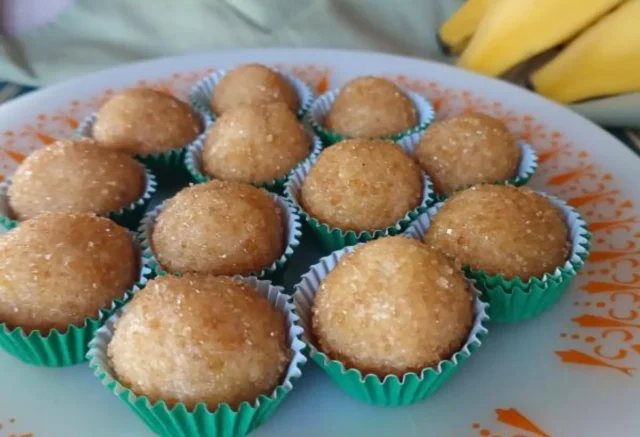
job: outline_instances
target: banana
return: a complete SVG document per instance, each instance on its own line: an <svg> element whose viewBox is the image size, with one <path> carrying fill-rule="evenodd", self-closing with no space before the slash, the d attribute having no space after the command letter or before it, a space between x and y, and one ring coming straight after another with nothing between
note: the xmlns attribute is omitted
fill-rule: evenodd
<svg viewBox="0 0 640 437"><path fill-rule="evenodd" d="M440 28L437 36L441 47L446 54L456 54L461 53L471 38L482 18L489 4L490 0L467 0Z"/></svg>
<svg viewBox="0 0 640 437"><path fill-rule="evenodd" d="M624 0L494 0L490 4L469 44L458 61L458 66L491 76L499 76L519 63L561 43L566 41Z"/></svg>
<svg viewBox="0 0 640 437"><path fill-rule="evenodd" d="M535 90L541 94L559 102L567 103L588 98L640 90L640 0L629 0L618 8L589 28L574 40L556 57L532 75L531 82Z"/></svg>

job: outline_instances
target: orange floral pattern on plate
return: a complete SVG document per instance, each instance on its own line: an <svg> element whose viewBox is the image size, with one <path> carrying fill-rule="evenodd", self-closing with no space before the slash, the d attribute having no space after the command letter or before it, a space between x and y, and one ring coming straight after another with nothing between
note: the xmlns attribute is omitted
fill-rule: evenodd
<svg viewBox="0 0 640 437"><path fill-rule="evenodd" d="M590 158L589 153L566 139L562 132L549 129L530 114L519 113L501 102L491 101L469 90L448 88L435 81L412 78L400 74L388 77L406 88L423 94L433 102L439 120L463 112L483 112L501 119L515 135L531 144L538 152L540 166L532 181L535 187L562 197L579 210L589 222L593 237L592 255L576 281L578 292L569 292L560 304L571 301L575 310L558 336L558 346L551 353L561 363L591 370L615 372L622 377L632 376L640 365L640 274L631 273L640 266L640 217L632 200L627 198L616 184L612 171L602 168ZM0 180L6 178L30 151L49 145L57 139L71 136L83 117L98 109L102 102L117 90L107 89L100 95L72 101L54 113L38 115L31 123L0 133ZM163 90L185 100L191 86L202 77L213 72L215 67L198 71L179 72L162 79L152 81L141 79L130 86L148 86ZM331 88L331 67L307 64L301 65L275 64L276 68L292 73L306 81L319 93Z"/></svg>
<svg viewBox="0 0 640 437"><path fill-rule="evenodd" d="M473 437L554 437L541 429L542 428L532 420L513 407L508 409L496 409L495 412L496 413L495 424L486 427L478 423L474 423L471 427Z"/></svg>

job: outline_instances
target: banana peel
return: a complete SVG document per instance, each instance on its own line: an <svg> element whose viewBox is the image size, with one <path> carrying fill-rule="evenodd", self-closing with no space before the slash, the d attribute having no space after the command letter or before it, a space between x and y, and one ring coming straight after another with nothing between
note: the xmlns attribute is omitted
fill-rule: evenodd
<svg viewBox="0 0 640 437"><path fill-rule="evenodd" d="M492 76L499 76L518 64L561 43L565 42L612 9L620 4L625 0L493 0L489 5L477 29L468 45L458 60L457 65L466 69Z"/></svg>
<svg viewBox="0 0 640 437"><path fill-rule="evenodd" d="M534 73L531 77L531 84L537 92L558 102L569 103L590 98L633 91L640 91L640 0L629 0L618 8L589 28L569 44L560 54Z"/></svg>
<svg viewBox="0 0 640 437"><path fill-rule="evenodd" d="M491 0L467 0L440 28L437 35L439 44L445 54L459 54L464 50L480 22Z"/></svg>

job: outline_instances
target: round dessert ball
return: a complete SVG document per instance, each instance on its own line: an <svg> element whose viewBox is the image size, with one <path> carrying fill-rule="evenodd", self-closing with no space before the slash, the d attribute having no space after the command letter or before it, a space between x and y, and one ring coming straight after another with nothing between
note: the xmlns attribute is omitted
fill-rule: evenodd
<svg viewBox="0 0 640 437"><path fill-rule="evenodd" d="M211 412L221 403L226 403L235 408L244 401L251 403L261 394L269 395L281 381L291 357L287 342L287 330L284 316L252 287L232 278L190 274L180 277L171 276L159 277L149 282L144 289L137 293L115 326L115 332L108 346L108 355L118 380L137 394L147 396L152 403L163 399L170 407L183 402L188 409L194 409L197 403L204 402Z"/></svg>
<svg viewBox="0 0 640 437"><path fill-rule="evenodd" d="M232 70L223 77L216 86L211 101L212 110L217 114L222 114L231 109L240 106L280 102L286 104L291 111L295 113L299 107L299 100L294 88L285 78L275 71L261 64L254 63L242 65Z"/></svg>
<svg viewBox="0 0 640 437"><path fill-rule="evenodd" d="M293 113L281 102L262 105L242 106L233 108L224 113L210 129L202 153L202 157L204 172L211 177L226 180L257 184L271 181L276 178L282 178L301 161L310 154L311 146L309 137Z"/></svg>
<svg viewBox="0 0 640 437"><path fill-rule="evenodd" d="M420 205L423 195L423 186L421 173L417 165L398 145L390 141L353 139L342 141L323 151L303 182L300 195L300 202L304 210L313 217L330 226L344 230L362 231L382 229L394 224L410 211Z"/></svg>
<svg viewBox="0 0 640 437"><path fill-rule="evenodd" d="M48 212L90 212L101 215L126 207L140 198L145 190L146 176L142 166L125 152L100 148L95 141L88 139L59 141L28 156L18 168L8 189L9 203L13 216L20 220L25 220Z"/></svg>
<svg viewBox="0 0 640 437"><path fill-rule="evenodd" d="M525 187L489 185L479 185L457 193L446 202L433 219L432 223L425 236L425 242L463 265L468 265L477 270L482 270L491 275L501 274L507 279L519 277L526 281L532 277L541 277L544 273L552 272L566 261L570 249L568 228L562 212L543 196Z"/></svg>
<svg viewBox="0 0 640 437"><path fill-rule="evenodd" d="M381 78L369 76L355 78L349 82L340 90L327 115L325 121L326 128L347 137L356 138L376 138L395 135L418 125L418 115L416 107L413 103L400 88L388 80Z"/></svg>
<svg viewBox="0 0 640 437"><path fill-rule="evenodd" d="M489 116L481 114L465 114L431 124L420 140L414 151L414 155L422 169L431 177L436 191L443 194L450 194L457 189L483 183L492 183L514 177L521 159L521 153L516 141L502 122Z"/></svg>
<svg viewBox="0 0 640 437"><path fill-rule="evenodd" d="M124 150L134 154L145 155L161 153L181 148L196 139L203 129L201 119L192 112L188 104L168 94L151 89L143 88L137 88L124 91L113 96L106 101L99 110L92 134L102 147Z"/></svg>
<svg viewBox="0 0 640 437"><path fill-rule="evenodd" d="M195 185L184 189L166 203L154 224L151 236L151 242L154 252L162 267L171 273L195 272L222 275L245 275L258 272L275 262L284 251L284 222L281 210L267 191L249 185L215 180L205 184Z"/></svg>
<svg viewBox="0 0 640 437"><path fill-rule="evenodd" d="M315 298L312 317L313 330L321 350L347 366L383 377L389 374L402 375L408 372L419 372L425 368L435 366L441 361L449 358L464 345L473 322L474 297L468 288L463 275L446 257L419 241L399 236L382 238L357 247L352 253L343 256L334 269L324 278Z"/></svg>
<svg viewBox="0 0 640 437"><path fill-rule="evenodd" d="M139 256L131 237L127 231L110 220L90 214L66 214L57 213L42 215L21 223L18 227L0 236L0 323L4 322L10 327L23 327L26 332L36 330L45 333L53 329L65 332L69 325L82 325L87 317L96 318L100 308L109 308L113 300L121 298L139 277Z"/></svg>

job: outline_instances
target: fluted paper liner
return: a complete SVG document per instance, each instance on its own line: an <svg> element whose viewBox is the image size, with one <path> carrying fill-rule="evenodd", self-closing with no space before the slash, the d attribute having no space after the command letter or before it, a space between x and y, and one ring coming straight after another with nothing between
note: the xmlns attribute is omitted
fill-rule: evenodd
<svg viewBox="0 0 640 437"><path fill-rule="evenodd" d="M521 158L518 167L514 176L506 180L499 180L494 182L498 184L507 184L517 186L522 186L527 184L536 171L538 166L538 156L534 149L527 143L519 140L517 143L520 150ZM413 156L414 151L424 132L419 132L406 136L396 141L409 155ZM434 194L438 200L444 200L449 196L439 193ZM463 189L464 187L459 188Z"/></svg>
<svg viewBox="0 0 640 437"><path fill-rule="evenodd" d="M198 112L204 114L214 120L216 116L211 107L211 99L220 80L231 70L219 69L212 74L200 80L191 90L189 94L189 101L193 109ZM282 76L294 89L298 97L299 103L299 107L296 114L301 120L311 105L314 99L314 94L310 87L302 80L294 75L276 70L273 70Z"/></svg>
<svg viewBox="0 0 640 437"><path fill-rule="evenodd" d="M259 272L252 273L251 276L256 276L262 278L276 279L282 272L286 264L293 254L295 249L300 245L301 231L301 227L300 218L293 205L286 199L275 194L271 194L278 208L280 208L283 214L286 240L285 249L281 256L269 266L264 268ZM162 210L164 203L163 203L147 213L141 222L138 235L142 250L143 257L147 260L154 274L159 276L168 274L163 268L153 252L151 237L156 219Z"/></svg>
<svg viewBox="0 0 640 437"><path fill-rule="evenodd" d="M197 183L209 182L212 178L205 174L202 161L202 151L204 146L205 138L200 138L187 148L185 156L185 166L191 177ZM310 131L309 135L311 139L311 149L310 154L299 163L286 175L267 182L253 184L256 186L264 188L275 193L281 193L290 174L294 171L296 167L307 161L315 158L322 151L322 143L320 139Z"/></svg>
<svg viewBox="0 0 640 437"><path fill-rule="evenodd" d="M285 196L298 210L302 218L307 222L325 251L329 252L359 243L369 241L383 236L396 235L404 231L417 216L426 211L433 201L434 192L432 182L426 174L422 173L423 189L422 200L419 206L409 212L401 219L389 227L380 230L356 232L351 230L345 231L330 226L309 215L302 207L299 200L300 193L303 182L315 161L315 157L303 163L294 169L285 185Z"/></svg>
<svg viewBox="0 0 640 437"><path fill-rule="evenodd" d="M108 213L107 216L118 224L131 230L136 231L139 225L140 220L145 212L147 207L156 191L157 183L154 175L144 164L140 163L144 169L145 177L145 188L143 193L138 199L126 206L115 211ZM11 183L11 179L0 184L0 233L2 233L2 228L9 230L18 225L18 221L10 218L10 209L9 204L8 189Z"/></svg>
<svg viewBox="0 0 640 437"><path fill-rule="evenodd" d="M184 166L184 157L188 146L199 140L203 140L206 136L206 132L212 121L204 114L198 113L201 119L202 131L193 141L180 148L161 153L142 155L136 155L135 157L152 171L157 178L157 182L161 185L171 184L184 178L187 172ZM80 137L93 138L93 127L97 119L97 113L92 113L86 117L80 124L75 133Z"/></svg>
<svg viewBox="0 0 640 437"><path fill-rule="evenodd" d="M541 278L533 277L525 281L518 277L508 281L501 275L490 275L482 270L475 270L465 265L465 272L468 278L476 280L477 287L482 291L481 298L490 304L489 313L493 321L504 322L515 322L524 321L535 317L551 308L560 298L578 272L583 266L589 254L590 242L591 237L586 224L577 211L558 198L544 193L539 193L549 199L556 207L562 211L569 229L571 248L569 256L563 265L559 266L552 272L544 274ZM429 224L429 218L435 216L444 203L444 201L435 205L417 219L406 232L423 236Z"/></svg>
<svg viewBox="0 0 640 437"><path fill-rule="evenodd" d="M151 402L146 396L137 395L118 381L110 365L107 350L114 333L114 326L125 310L126 306L112 315L96 333L95 337L90 343L90 348L87 354L90 366L103 385L124 402L155 433L162 436L201 437L239 437L244 436L262 424L271 417L277 408L292 389L294 382L303 375L301 369L307 360L302 352L305 346L301 339L303 332L298 316L293 312L293 305L289 296L285 295L282 287L272 286L270 282L249 277L241 279L250 286L256 287L257 291L268 299L270 303L285 315L288 328L288 344L293 356L282 382L269 395L262 395L252 402L243 402L236 410L227 404L221 404L214 411L210 411L204 403L199 403L191 410L181 403L169 408L164 401Z"/></svg>
<svg viewBox="0 0 640 437"><path fill-rule="evenodd" d="M329 130L324 126L324 121L341 89L336 89L327 92L318 97L311 106L305 117L307 122L326 145L331 145L349 137ZM406 95L413 103L416 108L418 115L418 124L409 129L394 135L382 137L396 141L408 136L424 131L433 121L435 117L435 112L431 103L423 95L411 91L403 90Z"/></svg>
<svg viewBox="0 0 640 437"><path fill-rule="evenodd" d="M373 405L390 406L401 406L421 402L436 392L460 367L482 343L481 339L489 332L483 325L490 319L486 312L487 304L475 298L474 322L464 346L448 359L439 362L437 366L423 369L420 373L411 372L399 377L395 375L388 375L382 378L374 374L363 374L355 368L347 368L341 361L333 360L315 347L312 336L312 310L316 292L324 279L335 267L343 255L353 251L356 247L347 247L320 259L318 263L310 267L310 271L302 276L301 280L295 287L293 298L296 311L300 318L300 324L304 330L303 341L308 344L310 358L325 371L336 384L348 394ZM469 287L478 295L472 280L468 280Z"/></svg>
<svg viewBox="0 0 640 437"><path fill-rule="evenodd" d="M82 325L69 325L65 332L54 329L46 333L35 330L27 334L22 327L10 328L5 323L0 323L0 347L15 357L28 364L46 367L62 367L74 365L85 361L89 342L93 337L98 328L103 325L104 321L127 302L131 298L136 287L145 285L151 271L142 257L140 263L140 271L137 283L120 298L113 301L109 307L100 309L95 317L91 318L87 317Z"/></svg>

